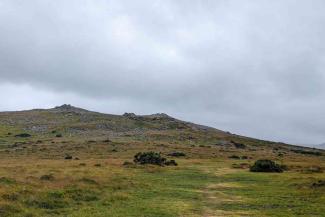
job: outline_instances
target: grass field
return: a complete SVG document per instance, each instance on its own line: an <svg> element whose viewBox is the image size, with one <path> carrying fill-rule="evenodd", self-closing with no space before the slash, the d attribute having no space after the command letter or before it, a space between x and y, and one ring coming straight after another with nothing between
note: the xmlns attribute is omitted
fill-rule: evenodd
<svg viewBox="0 0 325 217"><path fill-rule="evenodd" d="M40 118L38 123L35 119L27 118L24 123L22 116L15 116L10 120L11 114L0 115L0 142L0 217L39 217L56 216L79 217L168 217L257 216L276 216L280 217L293 216L325 216L325 187L324 182L325 154L318 150L302 149L284 144L251 139L227 133L184 128L183 123L176 123L181 129L175 129L175 123L165 123L161 120L153 123L147 120L140 122L111 116L105 124L113 122L120 128L141 127L135 131L103 130L95 130L99 120L96 113L86 125L77 118L68 116L68 123L59 112L59 118L51 119L48 114ZM123 165L125 161L132 162L135 154L141 151L157 151L168 157L177 161L178 166L163 167L151 165L137 165L133 164ZM251 173L248 167L260 158L268 158L287 166L285 173ZM50 123L44 132L36 132L29 129L31 119L38 128L44 123ZM166 155L175 151L186 153L186 157L170 157ZM29 132L32 137L22 138L14 135ZM38 115L32 112L32 117L37 119ZM73 159L64 159L69 154ZM78 129L77 134L70 129ZM239 143L246 145L240 148ZM63 136L56 136L59 132Z"/></svg>

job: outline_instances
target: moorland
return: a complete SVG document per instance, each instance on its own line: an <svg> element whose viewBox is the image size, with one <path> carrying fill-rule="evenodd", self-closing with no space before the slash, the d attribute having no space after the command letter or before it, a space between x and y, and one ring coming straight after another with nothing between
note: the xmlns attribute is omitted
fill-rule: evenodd
<svg viewBox="0 0 325 217"><path fill-rule="evenodd" d="M180 216L184 217L241 216L276 216L280 217L293 216L325 216L325 151L277 142L260 140L238 135L228 132L179 120L165 114L139 115L128 113L121 115L111 115L94 112L68 105L63 105L50 109L37 109L25 111L0 113L0 216L25 217L67 216L76 217L167 217ZM174 160L178 165L141 164L134 162L134 156L140 152L154 152L169 160ZM250 168L259 159L271 160L282 166L282 172L252 172Z"/></svg>

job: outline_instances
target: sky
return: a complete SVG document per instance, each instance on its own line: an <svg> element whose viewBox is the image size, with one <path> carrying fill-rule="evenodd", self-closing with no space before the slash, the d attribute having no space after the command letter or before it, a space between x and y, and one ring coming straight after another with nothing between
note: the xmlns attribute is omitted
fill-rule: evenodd
<svg viewBox="0 0 325 217"><path fill-rule="evenodd" d="M177 118L256 138L299 144L317 144L325 141L325 1L321 0L165 0L36 0L0 0L0 98L0 111L21 110L36 108L49 108L66 103L76 106L105 113L122 114L127 111L139 114L166 113Z"/></svg>

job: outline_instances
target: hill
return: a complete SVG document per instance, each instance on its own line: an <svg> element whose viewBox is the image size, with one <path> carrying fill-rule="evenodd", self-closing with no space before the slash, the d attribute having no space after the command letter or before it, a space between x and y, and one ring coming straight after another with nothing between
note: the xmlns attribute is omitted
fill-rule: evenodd
<svg viewBox="0 0 325 217"><path fill-rule="evenodd" d="M0 113L0 216L112 216L116 217L139 216L153 217L176 216L307 216L311 213L315 216L321 216L325 211L323 206L325 190L323 186L325 163L325 152L318 149L302 147L276 142L259 140L176 119L166 114L138 115L131 113L120 115L103 114L68 105L63 105L50 109L36 109L32 110ZM137 152L157 152L164 158L174 160L178 166L165 167L150 165L139 165L132 162ZM282 174L250 173L249 168L257 159L269 159L281 164L286 171Z"/></svg>
<svg viewBox="0 0 325 217"><path fill-rule="evenodd" d="M325 150L325 143L324 143L314 146L316 148Z"/></svg>

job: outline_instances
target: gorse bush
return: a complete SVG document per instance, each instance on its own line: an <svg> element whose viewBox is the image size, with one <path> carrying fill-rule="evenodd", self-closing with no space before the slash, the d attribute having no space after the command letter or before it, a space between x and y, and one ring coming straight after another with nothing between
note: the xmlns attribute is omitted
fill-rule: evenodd
<svg viewBox="0 0 325 217"><path fill-rule="evenodd" d="M250 169L251 172L277 172L279 173L283 172L283 167L280 165L275 163L274 161L270 160L257 160L254 164Z"/></svg>
<svg viewBox="0 0 325 217"><path fill-rule="evenodd" d="M186 156L186 154L182 152L173 152L169 154L168 155L168 156L177 157L182 157Z"/></svg>
<svg viewBox="0 0 325 217"><path fill-rule="evenodd" d="M241 143L238 143L234 141L231 141L231 143L236 147L234 148L241 149L245 149L246 147L246 145Z"/></svg>
<svg viewBox="0 0 325 217"><path fill-rule="evenodd" d="M168 161L166 158L162 157L160 153L152 152L143 152L145 153L139 152L134 157L134 163L139 164L150 164L162 166L166 165L167 166L175 166L178 164L173 160Z"/></svg>
<svg viewBox="0 0 325 217"><path fill-rule="evenodd" d="M24 138L31 137L31 135L27 133L23 133L15 135L15 137L20 137Z"/></svg>
<svg viewBox="0 0 325 217"><path fill-rule="evenodd" d="M43 175L40 177L40 181L41 180L51 181L55 179L53 175L51 174L45 174L47 175Z"/></svg>
<svg viewBox="0 0 325 217"><path fill-rule="evenodd" d="M161 153L149 152L144 152L146 153L138 152L134 157L134 162L140 164L150 164L161 165L161 166L165 164L166 160L167 159L163 157L159 154Z"/></svg>
<svg viewBox="0 0 325 217"><path fill-rule="evenodd" d="M65 157L66 160L70 160L74 158L69 154L66 154Z"/></svg>

